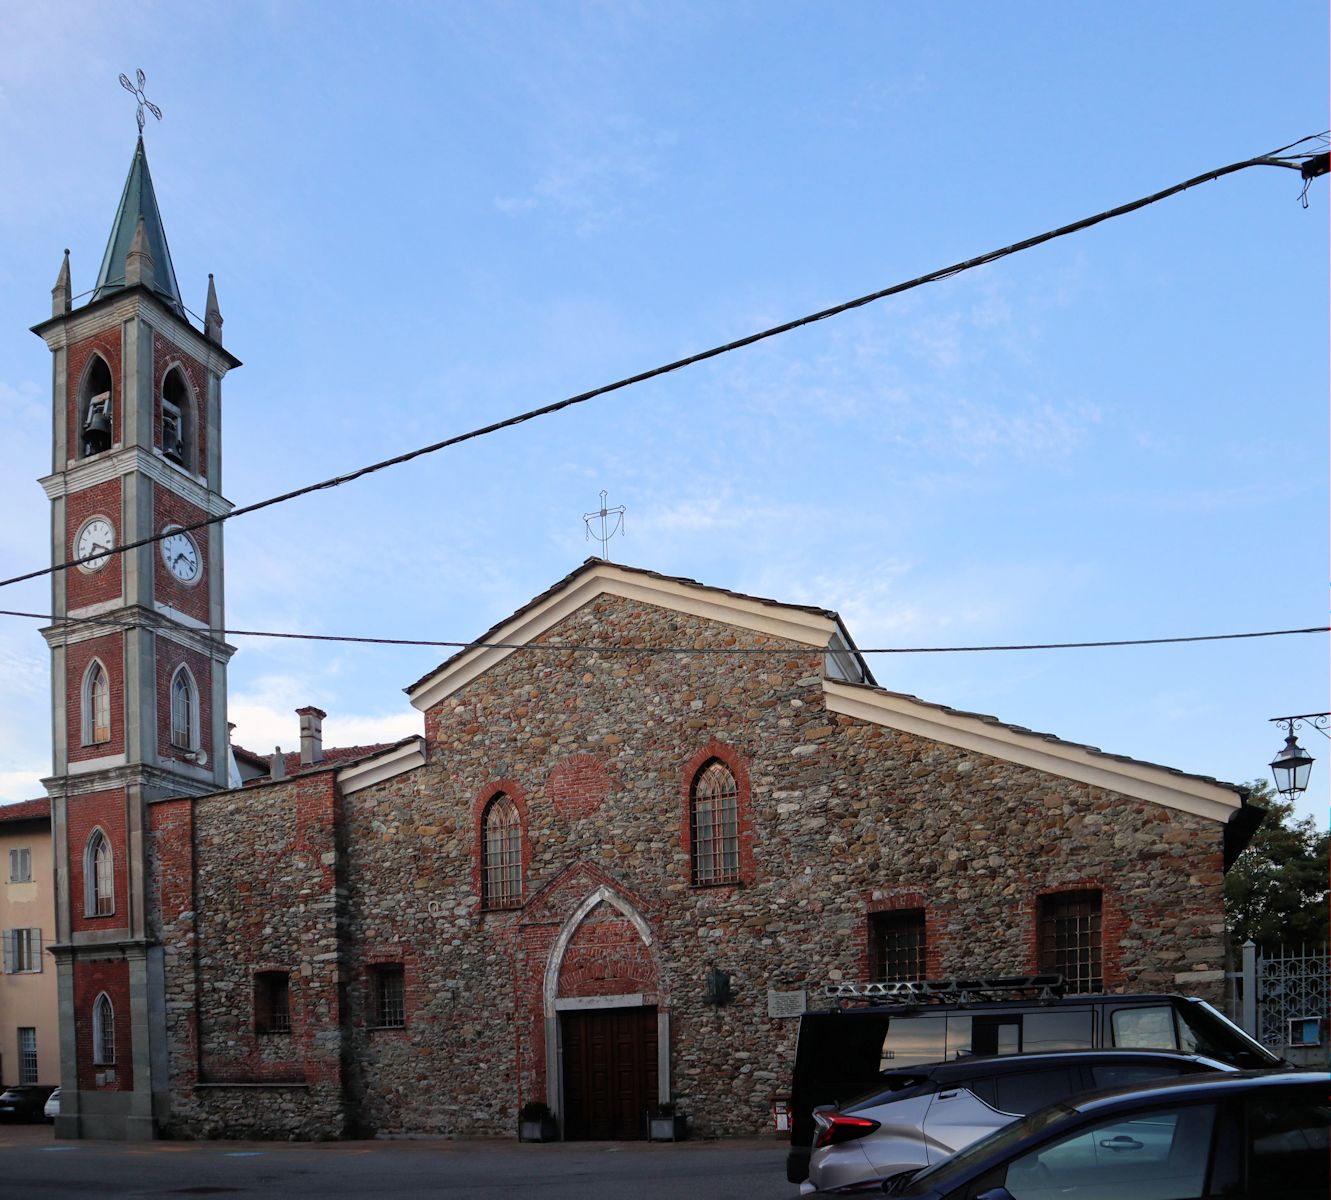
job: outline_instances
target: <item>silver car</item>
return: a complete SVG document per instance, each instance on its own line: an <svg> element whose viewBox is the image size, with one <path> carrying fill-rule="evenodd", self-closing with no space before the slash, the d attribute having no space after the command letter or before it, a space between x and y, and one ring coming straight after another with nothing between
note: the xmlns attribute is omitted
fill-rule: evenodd
<svg viewBox="0 0 1331 1200"><path fill-rule="evenodd" d="M814 1110L815 1132L808 1180L801 1185L801 1193L846 1186L863 1180L887 1178L933 1164L991 1132L1031 1112L1082 1092L1201 1072L1232 1071L1236 1068L1203 1056L1163 1051L1095 1050L969 1058L886 1072L881 1088L837 1109L827 1106Z"/></svg>

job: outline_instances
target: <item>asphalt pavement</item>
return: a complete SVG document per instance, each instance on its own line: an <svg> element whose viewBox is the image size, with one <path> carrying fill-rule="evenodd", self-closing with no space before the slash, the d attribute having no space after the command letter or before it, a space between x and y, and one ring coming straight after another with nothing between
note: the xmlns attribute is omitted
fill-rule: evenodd
<svg viewBox="0 0 1331 1200"><path fill-rule="evenodd" d="M542 1200L732 1200L792 1200L799 1190L784 1178L786 1143L775 1138L671 1143L603 1142L527 1144L504 1140L409 1140L314 1143L226 1142L123 1142L55 1140L50 1126L0 1126L0 1150L4 1166L0 1198L54 1200L118 1197L234 1196L239 1197L445 1197L449 1200L495 1200L502 1197L538 1197Z"/></svg>

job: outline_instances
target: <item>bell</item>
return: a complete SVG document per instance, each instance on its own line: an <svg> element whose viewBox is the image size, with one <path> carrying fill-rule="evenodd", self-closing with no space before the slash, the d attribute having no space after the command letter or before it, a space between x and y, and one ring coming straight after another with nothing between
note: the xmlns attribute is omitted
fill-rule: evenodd
<svg viewBox="0 0 1331 1200"><path fill-rule="evenodd" d="M111 444L112 427L110 417L104 409L98 408L91 413L85 427L85 445L87 453L94 454L108 449Z"/></svg>

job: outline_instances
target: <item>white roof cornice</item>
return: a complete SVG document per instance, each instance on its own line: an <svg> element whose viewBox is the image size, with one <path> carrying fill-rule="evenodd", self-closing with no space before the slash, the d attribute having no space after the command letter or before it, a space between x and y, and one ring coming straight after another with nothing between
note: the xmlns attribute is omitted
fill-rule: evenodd
<svg viewBox="0 0 1331 1200"><path fill-rule="evenodd" d="M337 770L336 779L343 795L352 794L371 786L425 765L426 761L425 742L423 737L414 737L402 743L373 756Z"/></svg>
<svg viewBox="0 0 1331 1200"><path fill-rule="evenodd" d="M1242 804L1237 790L1223 784L1153 764L1125 759L1088 747L1007 725L990 718L953 711L903 695L826 679L823 691L829 711L1101 788L1225 823Z"/></svg>
<svg viewBox="0 0 1331 1200"><path fill-rule="evenodd" d="M522 610L485 637L487 642L505 643L505 647L482 647L460 653L408 690L412 705L424 712L516 651L512 647L528 644L601 594L608 594L723 623L825 650L839 627L835 620L818 612L775 604L647 572L621 569L610 563L597 563L542 600Z"/></svg>

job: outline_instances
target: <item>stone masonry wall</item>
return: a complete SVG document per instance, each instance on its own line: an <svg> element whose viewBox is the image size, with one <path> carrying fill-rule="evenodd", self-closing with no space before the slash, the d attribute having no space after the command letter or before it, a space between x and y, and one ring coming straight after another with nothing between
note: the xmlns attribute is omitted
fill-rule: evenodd
<svg viewBox="0 0 1331 1200"><path fill-rule="evenodd" d="M345 1131L342 1070L342 981L338 946L343 900L337 878L337 801L331 770L295 777L291 781L152 806L153 885L159 924L155 932L163 939L173 1096L167 1131L175 1136L336 1138ZM256 974L265 970L289 973L290 1031L262 1032L256 1019ZM189 854L193 861L193 888L180 867ZM192 804L192 829L182 809Z"/></svg>
<svg viewBox="0 0 1331 1200"><path fill-rule="evenodd" d="M513 1134L518 1106L529 1097L560 1102L546 1073L545 1006L549 958L579 907L600 886L611 890L648 925L651 945L628 947L625 920L596 918L569 943L575 958L607 962L623 993L637 992L669 1014L671 1088L699 1134L742 1134L769 1129L769 1099L789 1086L796 1022L767 1015L767 990L817 992L826 981L866 977L867 915L903 897L925 900L932 966L944 972L991 973L1035 970L1035 898L1049 890L1103 889L1106 986L1117 989L1209 989L1221 957L1220 826L1213 822L826 712L820 654L789 645L771 656L594 654L570 649L515 653L427 713L428 766L348 798L345 807L349 928L348 1030L355 1122L382 1133ZM743 776L744 858L740 883L697 888L690 881L686 810L690 770L715 752ZM552 646L614 641L627 646L775 646L759 634L605 595L572 615L544 639ZM523 797L523 908L482 912L476 874L480 797L513 788ZM371 961L403 963L410 998L405 1029L369 1029ZM731 973L736 999L722 1008L704 1004L704 977L713 964ZM607 930L604 952L592 951L598 925Z"/></svg>

